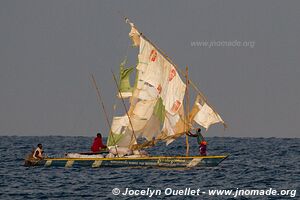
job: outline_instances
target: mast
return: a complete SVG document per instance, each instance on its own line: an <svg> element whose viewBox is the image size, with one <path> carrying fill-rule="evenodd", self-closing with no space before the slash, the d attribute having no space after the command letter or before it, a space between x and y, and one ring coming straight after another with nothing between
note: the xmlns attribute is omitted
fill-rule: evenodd
<svg viewBox="0 0 300 200"><path fill-rule="evenodd" d="M128 110L126 106L125 102L121 93L120 90L117 80L112 70L113 80L114 78L114 80L119 93L122 100L123 105L127 116L131 127L132 129L132 137L134 137L135 141L137 141L137 137L136 137L132 123L130 117L128 113ZM140 152L139 149L138 151Z"/></svg>
<svg viewBox="0 0 300 200"><path fill-rule="evenodd" d="M190 104L189 93L189 87L188 70L188 66L186 66L186 76L185 74L186 80L186 115L185 119L186 119L185 127L186 134L189 131L189 113L190 107L189 102ZM186 156L189 156L189 143L188 136L187 134L185 135L186 137Z"/></svg>
<svg viewBox="0 0 300 200"><path fill-rule="evenodd" d="M99 105L101 104L103 112L105 116L107 125L108 125L109 129L111 128L111 125L109 121L107 113L105 108L104 103L101 96L100 91L97 85L97 83L95 79L93 74L90 74L91 78L91 81L93 84L97 94L97 98ZM111 130L109 133L109 137L111 135L114 143L116 143L115 140L114 136L111 133ZM117 155L118 157L118 151L116 147L115 145L115 147Z"/></svg>
<svg viewBox="0 0 300 200"><path fill-rule="evenodd" d="M110 122L109 121L107 113L102 99L101 96L100 92L95 79L93 74L90 74L91 78L91 81L96 91L98 102L101 107L102 105L102 109L105 116L106 122L108 126L109 129L111 126Z"/></svg>

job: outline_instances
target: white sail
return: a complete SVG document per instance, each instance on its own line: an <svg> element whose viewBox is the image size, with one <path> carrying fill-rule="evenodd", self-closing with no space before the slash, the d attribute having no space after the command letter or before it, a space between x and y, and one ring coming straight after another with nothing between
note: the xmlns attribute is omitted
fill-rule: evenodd
<svg viewBox="0 0 300 200"><path fill-rule="evenodd" d="M126 130L129 124L129 119L126 114L125 116L118 116L114 117L111 126L111 132L107 142L108 146L113 146L117 144L124 136L126 132Z"/></svg>
<svg viewBox="0 0 300 200"><path fill-rule="evenodd" d="M225 127L225 123L219 114L212 109L203 99L199 94L196 99L193 110L197 110L192 118L194 121L203 127L207 129L212 125L218 123L222 123Z"/></svg>
<svg viewBox="0 0 300 200"><path fill-rule="evenodd" d="M140 89L139 95L137 97L145 100L145 96L151 96L156 99L161 98L165 110L164 123L161 131L166 135L169 136L176 134L176 125L179 121L181 117L179 115L179 110L182 106L186 87L175 68L169 61L165 59L157 49L150 43L142 37L140 39L140 51L138 56L139 62L137 69L139 74L138 79L137 89ZM157 124L157 119L150 122L153 123L155 120ZM153 135L156 136L161 132L157 132L157 135ZM144 95L146 94L153 94L151 95Z"/></svg>
<svg viewBox="0 0 300 200"><path fill-rule="evenodd" d="M179 115L179 110L182 106L185 92L185 85L180 78L174 66L162 56L160 52L148 41L141 37L137 29L136 29L131 22L131 30L129 34L133 41L134 46L138 45L139 49L137 71L137 75L136 86L133 90L129 112L131 124L128 124L126 134L135 134L136 138L141 136L151 141L153 137L156 137L163 132L166 136L175 135L176 133L176 126L182 116ZM132 144L133 137L129 137L127 136L119 141L125 144L124 140L132 140L127 142ZM154 108L157 108L154 113Z"/></svg>
<svg viewBox="0 0 300 200"><path fill-rule="evenodd" d="M136 83L133 89L130 99L130 107L128 112L129 122L125 128L122 123L122 132L118 135L123 135L115 144L119 146L132 147L130 146L137 143L136 138L143 137L150 141L154 138L161 140L165 140L168 144L184 133L188 127L186 123L186 118L184 114L183 103L186 87L185 83L181 79L175 66L148 40L142 35L132 23L128 23L132 26L129 35L133 42L133 46L139 47L138 62L136 69ZM205 102L196 102L193 116L189 116L190 120L193 120L202 126L207 128L211 125L219 122L224 123L220 116ZM124 75L127 82L123 81L129 90L128 77Z"/></svg>

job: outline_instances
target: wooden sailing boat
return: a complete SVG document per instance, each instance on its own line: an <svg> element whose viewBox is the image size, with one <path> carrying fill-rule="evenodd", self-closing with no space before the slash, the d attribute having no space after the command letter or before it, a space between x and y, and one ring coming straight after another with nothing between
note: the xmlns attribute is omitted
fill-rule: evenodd
<svg viewBox="0 0 300 200"><path fill-rule="evenodd" d="M186 133L194 128L192 124L198 124L207 130L212 124L221 123L226 127L225 123L220 116L194 84L188 77L188 69L186 66L186 72L182 72L171 60L167 55L163 52L144 35L140 33L135 25L125 18L126 22L130 25L131 29L129 35L133 42L133 46L139 48L138 61L136 68L136 76L135 85L131 88L129 78L131 73L135 68L125 68L125 62L120 65L120 76L119 80L113 75L118 91L118 97L122 101L125 112L124 116L114 116L111 124L107 121L111 128L107 144L110 153L101 158L94 158L90 157L84 158L47 158L39 161L29 162L33 165L48 166L66 166L64 167L79 166L104 167L105 166L114 167L135 166L180 167L216 166L221 162L228 157L228 155L206 156L189 156L189 145ZM149 156L142 150L153 146L160 140L169 144L178 138L186 135L186 156ZM189 85L196 91L197 97L194 105L190 111L189 102ZM178 72L182 73L186 80L185 82L182 81ZM130 106L128 110L125 101L129 101Z"/></svg>

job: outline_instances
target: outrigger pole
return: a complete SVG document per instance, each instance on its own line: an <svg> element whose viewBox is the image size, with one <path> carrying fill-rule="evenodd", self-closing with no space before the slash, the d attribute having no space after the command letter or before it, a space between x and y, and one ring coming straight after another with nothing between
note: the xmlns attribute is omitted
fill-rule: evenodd
<svg viewBox="0 0 300 200"><path fill-rule="evenodd" d="M119 93L122 100L123 105L127 116L129 120L130 125L132 129L132 135L134 138L137 143L137 138L135 134L134 130L130 117L128 113L128 109L127 108L121 92L116 78L113 72L114 71L111 71L113 76L113 78L114 80ZM140 152L139 149L138 151Z"/></svg>
<svg viewBox="0 0 300 200"><path fill-rule="evenodd" d="M102 99L100 91L97 85L97 83L95 79L93 74L90 74L92 84L93 84L97 94L97 99L100 106L102 106L102 109L106 119L106 122L108 126L109 130L111 129L111 125L109 120L108 117L104 104L103 99ZM109 137L111 135L113 140L114 144L116 144L115 138L114 138L113 134L111 134L111 130L109 133ZM115 146L116 152L118 157L119 157L116 145Z"/></svg>

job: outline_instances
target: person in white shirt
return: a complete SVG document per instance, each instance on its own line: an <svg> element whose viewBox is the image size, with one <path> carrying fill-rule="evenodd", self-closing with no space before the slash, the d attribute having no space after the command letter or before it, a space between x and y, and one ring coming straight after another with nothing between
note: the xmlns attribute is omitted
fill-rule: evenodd
<svg viewBox="0 0 300 200"><path fill-rule="evenodd" d="M43 152L44 152L42 148L42 144L38 144L36 149L33 154L33 158L38 159L43 159Z"/></svg>

